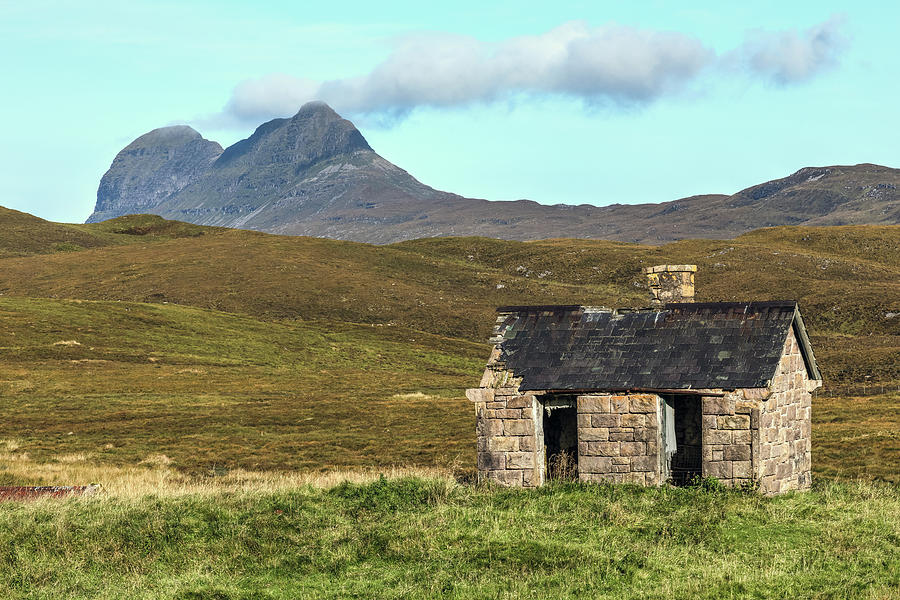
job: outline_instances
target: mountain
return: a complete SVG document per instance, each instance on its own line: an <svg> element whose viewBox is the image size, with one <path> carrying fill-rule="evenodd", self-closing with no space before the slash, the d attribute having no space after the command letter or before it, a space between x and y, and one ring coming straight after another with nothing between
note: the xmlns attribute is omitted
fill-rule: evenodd
<svg viewBox="0 0 900 600"><path fill-rule="evenodd" d="M788 225L900 224L900 170L871 164L804 168L785 178L763 183L731 195L701 195L658 204L593 206L543 205L528 200L496 201L466 198L431 188L375 153L355 126L320 101L305 104L294 117L265 122L249 137L225 149L186 126L160 128L140 137L120 152L100 183L95 211L87 222L96 222L127 214L150 213L198 224L259 230L273 233L325 237L384 244L413 238L473 235L518 240L570 237L595 238L658 244L685 238L729 238L759 227Z"/></svg>

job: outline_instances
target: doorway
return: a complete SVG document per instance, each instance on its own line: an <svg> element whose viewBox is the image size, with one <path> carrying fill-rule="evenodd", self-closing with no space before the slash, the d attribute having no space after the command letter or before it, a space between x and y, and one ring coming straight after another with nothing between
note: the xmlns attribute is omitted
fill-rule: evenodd
<svg viewBox="0 0 900 600"><path fill-rule="evenodd" d="M577 426L577 413L575 397L557 396L543 401L543 428L545 467L546 478L560 480L576 480L578 476L578 449Z"/></svg>
<svg viewBox="0 0 900 600"><path fill-rule="evenodd" d="M663 395L661 404L662 428L661 426L663 455L665 459L665 471L668 475L668 480L675 485L688 485L702 476L702 417L700 396L691 394Z"/></svg>

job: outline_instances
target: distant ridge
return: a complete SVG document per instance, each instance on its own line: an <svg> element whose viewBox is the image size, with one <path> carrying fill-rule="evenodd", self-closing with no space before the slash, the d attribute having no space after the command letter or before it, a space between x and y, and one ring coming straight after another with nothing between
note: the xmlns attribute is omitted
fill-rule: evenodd
<svg viewBox="0 0 900 600"><path fill-rule="evenodd" d="M656 244L687 238L729 238L759 227L791 225L900 224L900 170L872 164L804 168L787 177L753 186L732 195L702 195L656 204L593 206L543 205L527 200L497 202L463 197L429 187L375 153L355 126L322 102L306 103L293 118L265 122L249 137L225 149L186 126L159 128L138 138L119 153L99 184L96 209L87 222L96 222L127 214L150 213L197 224L259 230L273 233L316 236L382 244L423 237L472 235L518 240L570 237L593 238ZM598 190L597 202L611 200Z"/></svg>

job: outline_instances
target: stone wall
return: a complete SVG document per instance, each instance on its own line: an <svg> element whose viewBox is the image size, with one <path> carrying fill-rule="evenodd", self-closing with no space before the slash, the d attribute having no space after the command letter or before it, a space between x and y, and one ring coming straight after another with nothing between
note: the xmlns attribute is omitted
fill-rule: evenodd
<svg viewBox="0 0 900 600"><path fill-rule="evenodd" d="M772 392L760 407L759 440L759 478L761 491L766 494L777 494L789 490L808 489L811 482L811 390L818 387L819 382L809 380L804 361L796 338L792 330L785 343L783 355L771 386Z"/></svg>
<svg viewBox="0 0 900 600"><path fill-rule="evenodd" d="M753 450L754 430L757 426L758 410L754 413L755 402L746 398L742 391L736 391L714 396L705 396L701 397L702 423L702 473L704 477L715 477L726 485L735 485L748 484L754 479Z"/></svg>
<svg viewBox="0 0 900 600"><path fill-rule="evenodd" d="M544 456L541 408L534 394L520 394L516 388L502 387L494 389L479 388L467 390L467 395L476 405L477 465L480 478L493 480L506 485L519 486L536 486L543 482Z"/></svg>
<svg viewBox="0 0 900 600"><path fill-rule="evenodd" d="M587 395L577 397L578 425L578 460L579 478L583 481L618 483L626 482L658 486L660 476L658 415L659 397L652 394L631 394L627 395Z"/></svg>

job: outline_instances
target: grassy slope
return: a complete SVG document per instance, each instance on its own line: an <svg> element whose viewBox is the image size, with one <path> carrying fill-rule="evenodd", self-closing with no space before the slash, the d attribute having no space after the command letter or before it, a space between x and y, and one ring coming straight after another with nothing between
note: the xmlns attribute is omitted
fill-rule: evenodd
<svg viewBox="0 0 900 600"><path fill-rule="evenodd" d="M173 305L5 298L0 304L0 408L0 439L13 440L15 449L0 466L0 483L66 483L23 466L44 463L98 463L126 467L164 455L174 468L193 473L223 472L236 467L253 470L404 465L438 466L470 471L474 462L474 417L461 391L476 383L484 360L484 345L393 326L356 325L333 321L275 323L239 315ZM815 473L898 481L900 460L898 395L870 397L819 397L815 401L813 439Z"/></svg>
<svg viewBox="0 0 900 600"><path fill-rule="evenodd" d="M66 502L0 506L0 594L7 598L185 598L202 599L300 598L866 598L894 599L900 586L900 495L896 487L843 484L824 485L814 492L767 499L752 495L692 489L642 489L629 486L558 485L536 490L500 490L408 479L338 487L327 490L297 489L283 492L128 500L101 498Z"/></svg>
<svg viewBox="0 0 900 600"><path fill-rule="evenodd" d="M697 262L700 300L800 298L828 384L885 380L893 390L900 379L900 318L885 315L900 311L899 227L780 228L755 232L727 242L685 241L658 248L602 241L565 240L525 243L473 238L427 239L387 247L206 228L139 215L94 225L62 226L37 220L30 256L0 259L0 407L5 415L0 431L34 461L93 460L122 466L165 453L177 468L195 472L236 467L263 469L400 464L472 465L472 416L461 390L476 383L487 349L485 343L496 305L547 302L640 306L645 295L640 267L661 262ZM863 401L845 395L816 399L814 442L816 472L897 479L897 411L891 394ZM53 252L59 226L95 235L106 246L74 252ZM26 296L96 299L99 303L32 299ZM13 246L18 238L1 228L0 245ZM6 473L6 481L21 481L21 469ZM846 451L848 440L859 452Z"/></svg>
<svg viewBox="0 0 900 600"><path fill-rule="evenodd" d="M244 316L170 305L19 299L0 299L0 429L0 439L16 440L17 456L36 462L91 461L115 465L134 464L162 453L178 468L198 472L239 467L256 470L402 464L471 464L473 416L460 388L479 373L483 363L482 348L476 344L396 327L376 327L335 322L269 323ZM27 481L0 466L0 483L57 483L31 479Z"/></svg>
<svg viewBox="0 0 900 600"><path fill-rule="evenodd" d="M149 215L134 215L94 225L55 223L47 221L26 213L0 207L0 258L78 251L84 249L141 242L151 239L155 240L199 236L217 229L172 221Z"/></svg>
<svg viewBox="0 0 900 600"><path fill-rule="evenodd" d="M612 306L643 305L646 293L640 267L663 262L698 263L698 300L799 299L827 380L833 383L874 379L900 381L900 317L888 315L900 312L900 227L780 228L755 232L730 241L687 241L656 247L599 241L569 240L524 243L476 238L444 238L413 241L386 247L311 238L281 237L244 231L206 229L188 225L205 234L184 238L126 236L128 244L69 253L0 260L0 293L9 295L176 303L258 316L267 319L325 319L369 323L392 323L432 333L480 341L488 337L496 305L523 303L580 303ZM89 227L122 228L116 221Z"/></svg>

